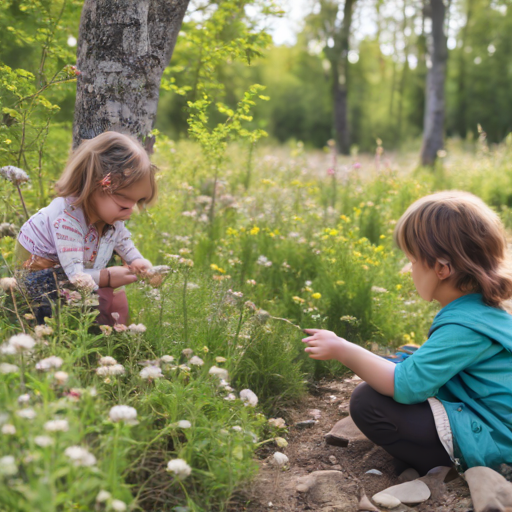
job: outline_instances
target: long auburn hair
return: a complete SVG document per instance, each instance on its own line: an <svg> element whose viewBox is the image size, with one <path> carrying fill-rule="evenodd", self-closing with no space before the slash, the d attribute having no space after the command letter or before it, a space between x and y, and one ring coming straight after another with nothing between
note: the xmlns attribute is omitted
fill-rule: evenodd
<svg viewBox="0 0 512 512"><path fill-rule="evenodd" d="M503 226L498 216L482 200L470 193L459 191L444 191L421 198L411 205L399 220L394 230L394 240L401 250L425 263L430 268L434 267L437 259L442 258L449 261L454 272L450 278L457 289L467 293L482 293L484 302L490 306L497 307L512 296L512 263L507 253L507 243Z"/></svg>
<svg viewBox="0 0 512 512"><path fill-rule="evenodd" d="M127 135L111 131L107 131L91 139L83 141L79 147L72 153L62 175L55 185L58 196L63 197L73 197L73 205L77 206L82 208L87 218L91 218L91 196L101 185L104 180L108 179L110 193L123 189L138 181L144 177L149 175L152 191L151 196L138 204L138 208L142 208L153 200L156 194L155 166L151 162L145 150L137 140Z"/></svg>

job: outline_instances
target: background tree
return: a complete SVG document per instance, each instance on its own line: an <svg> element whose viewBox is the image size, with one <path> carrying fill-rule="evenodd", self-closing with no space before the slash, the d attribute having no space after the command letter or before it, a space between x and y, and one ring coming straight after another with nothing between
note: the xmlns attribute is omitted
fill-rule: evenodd
<svg viewBox="0 0 512 512"><path fill-rule="evenodd" d="M86 0L82 11L78 41L77 66L81 73L77 83L73 136L73 147L77 146L82 139L89 139L107 130L127 131L144 142L146 149L150 150L155 137L148 137L155 124L162 73L169 64L188 4L190 0L120 0L114 1Z"/></svg>

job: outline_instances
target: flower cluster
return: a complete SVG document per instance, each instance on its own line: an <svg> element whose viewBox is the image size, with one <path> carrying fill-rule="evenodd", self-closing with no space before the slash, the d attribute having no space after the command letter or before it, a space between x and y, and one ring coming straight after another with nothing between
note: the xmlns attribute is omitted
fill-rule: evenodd
<svg viewBox="0 0 512 512"><path fill-rule="evenodd" d="M29 177L27 173L23 170L17 167L9 165L10 166L5 166L0 168L0 176L17 186L21 184L29 181Z"/></svg>

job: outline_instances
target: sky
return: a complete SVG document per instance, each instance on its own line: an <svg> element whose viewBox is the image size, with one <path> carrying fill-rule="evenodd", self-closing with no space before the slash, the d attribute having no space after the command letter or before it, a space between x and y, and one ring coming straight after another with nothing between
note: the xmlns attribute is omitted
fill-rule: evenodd
<svg viewBox="0 0 512 512"><path fill-rule="evenodd" d="M269 24L269 32L272 36L275 44L280 45L284 44L289 45L293 45L296 41L296 33L300 30L302 21L307 14L311 11L311 0L279 0L279 5L286 14L280 18L273 18Z"/></svg>

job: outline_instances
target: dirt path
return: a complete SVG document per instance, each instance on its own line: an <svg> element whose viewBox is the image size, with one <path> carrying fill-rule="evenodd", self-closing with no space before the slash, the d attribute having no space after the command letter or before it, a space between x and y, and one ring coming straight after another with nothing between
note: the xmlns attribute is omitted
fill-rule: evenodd
<svg viewBox="0 0 512 512"><path fill-rule="evenodd" d="M350 442L346 449L325 444L324 436L338 420L348 415L348 403L352 391L360 381L357 377L345 380L320 382L314 392L305 399L299 407L289 411L288 423L290 432L288 438L289 445L282 450L289 458L289 468L284 470L275 467L271 462L271 457L277 447L268 447L259 454L262 458L258 478L243 495L234 510L247 510L253 512L273 511L286 512L314 511L323 512L357 512L359 488L363 487L368 497L390 486L398 483L393 460L386 452L369 441ZM446 485L446 490L441 500L430 500L413 508L402 505L392 510L396 512L411 510L419 512L434 512L471 511L471 502L468 487L460 477ZM330 493L328 488L319 493L305 493L296 491L297 479L319 470L338 470L342 475L335 475L340 480ZM301 428L292 426L299 422L312 419L314 415L310 411L317 409L320 414L313 427ZM371 468L380 471L383 475L365 474Z"/></svg>

